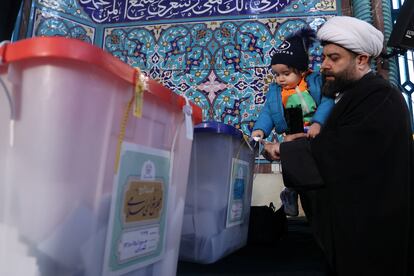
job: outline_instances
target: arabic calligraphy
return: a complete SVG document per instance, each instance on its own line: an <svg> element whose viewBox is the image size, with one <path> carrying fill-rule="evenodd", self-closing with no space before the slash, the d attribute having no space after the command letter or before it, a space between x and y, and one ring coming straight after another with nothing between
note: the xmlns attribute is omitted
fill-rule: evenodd
<svg viewBox="0 0 414 276"><path fill-rule="evenodd" d="M139 222L146 220L152 219L156 219L160 218L160 214L162 207L163 195L162 184L161 182L147 181L142 181L134 180L129 182L128 188L125 192L124 196L123 211L124 218L126 223L130 223Z"/></svg>
<svg viewBox="0 0 414 276"><path fill-rule="evenodd" d="M315 8L322 11L331 11L336 10L336 1L332 0L323 0L321 1L315 5Z"/></svg>
<svg viewBox="0 0 414 276"><path fill-rule="evenodd" d="M268 13L276 13L280 11L290 4L291 0L171 0L79 0L80 4L93 21L97 23L116 23L140 21L153 21L167 19L174 19L193 18L211 16L246 15Z"/></svg>

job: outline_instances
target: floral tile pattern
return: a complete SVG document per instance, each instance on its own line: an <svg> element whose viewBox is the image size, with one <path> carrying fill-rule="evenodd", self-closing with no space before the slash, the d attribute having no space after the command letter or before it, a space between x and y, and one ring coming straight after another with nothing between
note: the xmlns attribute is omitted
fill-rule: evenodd
<svg viewBox="0 0 414 276"><path fill-rule="evenodd" d="M273 52L283 39L293 31L307 25L316 28L325 21L322 17L309 17L307 18L271 19L214 22L189 24L157 25L155 31L149 27L109 28L105 30L104 49L131 65L143 69L151 78L156 79L178 93L186 96L202 107L204 119L224 122L242 129L245 133L249 133L265 100L265 94L269 84L274 79L268 67ZM320 59L320 46L315 44L311 52L315 67Z"/></svg>
<svg viewBox="0 0 414 276"><path fill-rule="evenodd" d="M59 16L42 10L36 9L35 12L34 26L34 30L33 36L60 36L64 37L75 38L92 44L94 40L95 30L93 27L65 18Z"/></svg>
<svg viewBox="0 0 414 276"><path fill-rule="evenodd" d="M35 0L33 7L33 32L27 36L62 36L76 38L99 46L130 65L139 68L152 78L158 80L178 94L186 96L202 108L204 120L219 121L236 126L248 135L265 101L268 86L273 80L273 76L269 70L270 59L275 49L286 36L306 25L316 30L329 17L338 14L339 1L331 0L320 1L314 0L283 1L269 0L265 1L257 0L214 1L210 0L179 0L175 1L155 0L151 1L133 0ZM318 70L321 50L320 45L314 45L311 51L311 64L313 69Z"/></svg>

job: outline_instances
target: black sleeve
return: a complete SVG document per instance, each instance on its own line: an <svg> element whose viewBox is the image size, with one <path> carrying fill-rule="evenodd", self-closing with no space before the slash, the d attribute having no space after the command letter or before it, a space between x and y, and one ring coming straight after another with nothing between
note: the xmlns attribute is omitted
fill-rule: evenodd
<svg viewBox="0 0 414 276"><path fill-rule="evenodd" d="M282 168L283 178L285 186L291 188L299 190L310 190L319 188L323 186L323 181L320 174L312 154L309 142L307 139L300 139L289 142L280 143L280 152Z"/></svg>

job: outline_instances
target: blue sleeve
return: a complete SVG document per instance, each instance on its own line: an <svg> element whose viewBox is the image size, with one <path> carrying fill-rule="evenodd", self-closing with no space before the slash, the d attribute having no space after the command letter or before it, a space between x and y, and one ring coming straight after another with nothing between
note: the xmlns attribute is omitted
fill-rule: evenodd
<svg viewBox="0 0 414 276"><path fill-rule="evenodd" d="M321 124L319 125L324 125L331 112L331 111L334 106L334 101L333 99L322 96L321 101L317 109L312 118L312 122L315 122Z"/></svg>
<svg viewBox="0 0 414 276"><path fill-rule="evenodd" d="M261 130L264 132L264 136L267 137L271 132L274 126L273 127L273 122L271 117L270 102L273 102L270 100L273 90L271 85L267 94L266 101L259 115L259 116L254 125L253 130Z"/></svg>
<svg viewBox="0 0 414 276"><path fill-rule="evenodd" d="M312 118L312 122L315 122L324 125L326 121L329 116L331 111L334 106L334 100L330 98L323 96L321 91L322 85L322 81L321 77L319 73L313 73L307 77L306 81L307 81L311 96L312 96L317 104L317 109Z"/></svg>
<svg viewBox="0 0 414 276"><path fill-rule="evenodd" d="M270 133L274 127L277 133L282 133L286 130L287 126L285 120L284 121L283 106L281 100L280 92L280 88L274 83L270 85L265 104L254 126L253 130L257 130L259 129L263 131L266 138Z"/></svg>

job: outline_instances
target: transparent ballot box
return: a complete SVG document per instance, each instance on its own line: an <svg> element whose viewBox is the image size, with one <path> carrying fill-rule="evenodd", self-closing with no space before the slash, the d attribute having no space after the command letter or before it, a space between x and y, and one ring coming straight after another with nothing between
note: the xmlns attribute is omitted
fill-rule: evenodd
<svg viewBox="0 0 414 276"><path fill-rule="evenodd" d="M198 263L212 263L246 245L247 239L252 187L255 152L243 138L242 132L232 126L216 122L204 122L195 127L194 139L191 157L190 173L188 182L180 249L180 259Z"/></svg>
<svg viewBox="0 0 414 276"><path fill-rule="evenodd" d="M97 275L175 275L192 143L192 123L201 122L201 110L155 81L144 77L139 70L133 68L99 48L77 40L55 37L38 37L0 46L0 124L2 128L0 137L0 275Z"/></svg>

